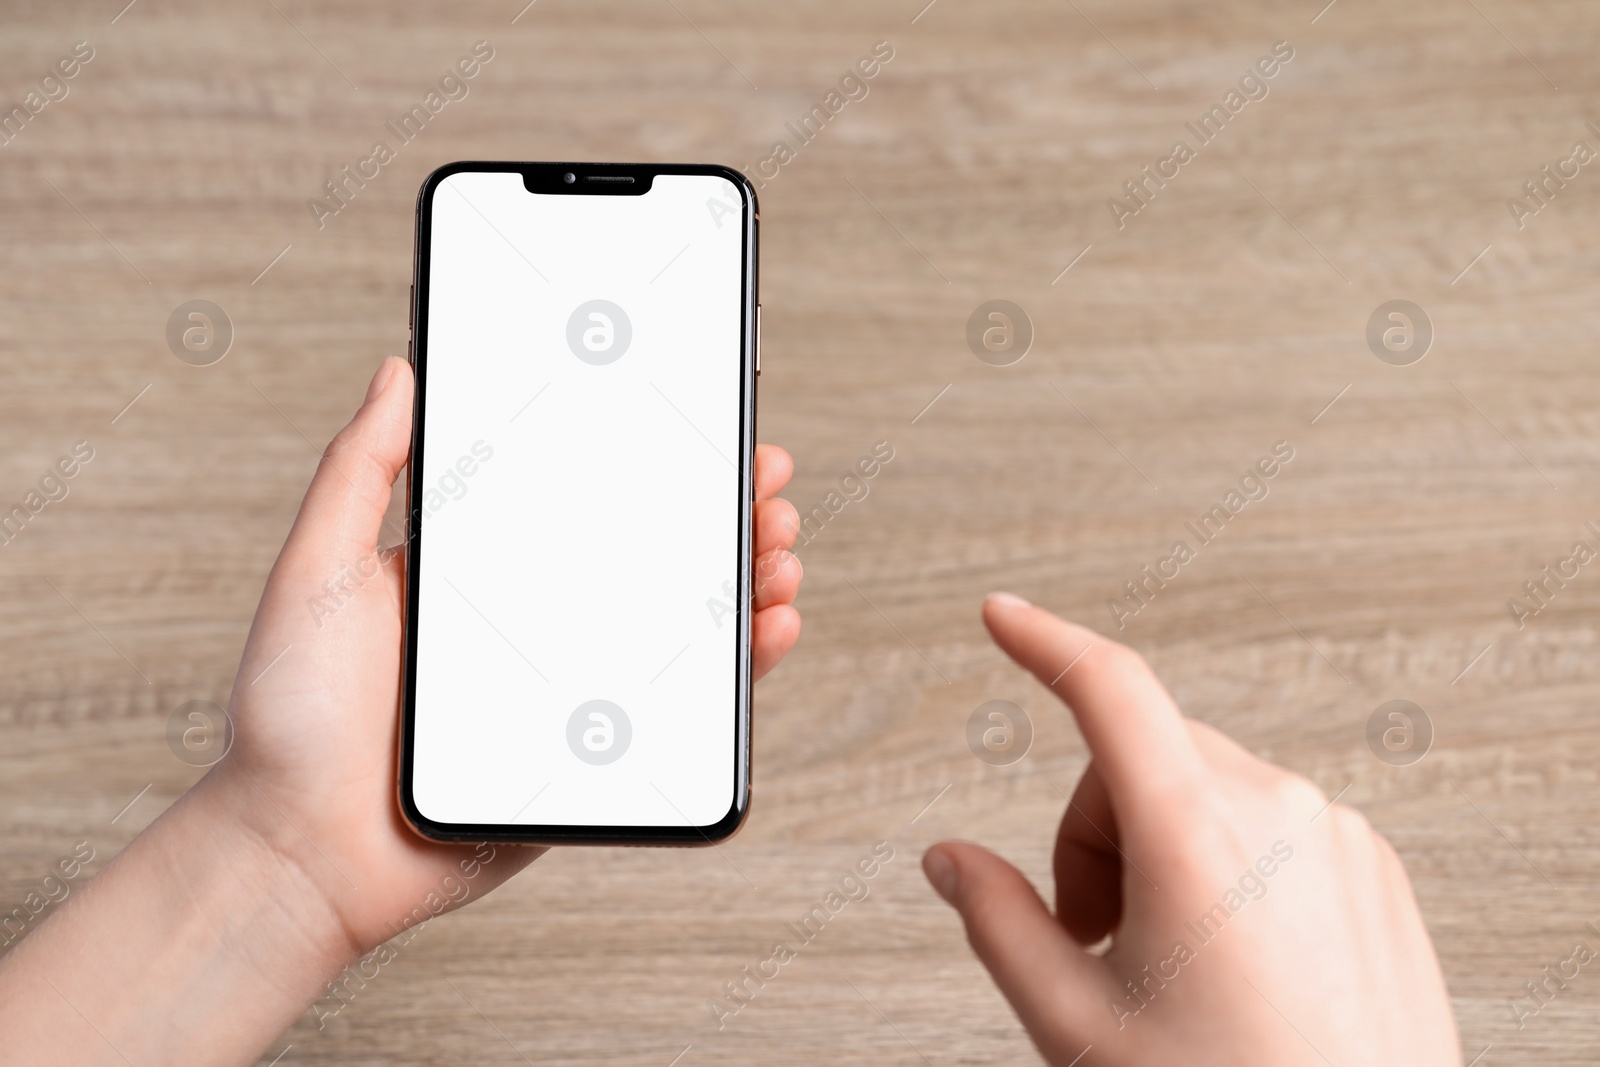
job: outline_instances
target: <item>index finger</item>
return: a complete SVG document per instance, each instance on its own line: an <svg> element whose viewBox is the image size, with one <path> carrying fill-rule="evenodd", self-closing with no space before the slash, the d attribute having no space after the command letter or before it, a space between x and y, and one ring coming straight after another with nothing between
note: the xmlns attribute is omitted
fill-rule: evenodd
<svg viewBox="0 0 1600 1067"><path fill-rule="evenodd" d="M1068 622L1011 594L994 593L984 602L983 615L986 626L1000 648L1052 690L1072 711L1124 826L1148 816L1168 817L1194 797L1200 778L1201 760L1180 711L1143 659L1131 649L1083 627Z"/></svg>

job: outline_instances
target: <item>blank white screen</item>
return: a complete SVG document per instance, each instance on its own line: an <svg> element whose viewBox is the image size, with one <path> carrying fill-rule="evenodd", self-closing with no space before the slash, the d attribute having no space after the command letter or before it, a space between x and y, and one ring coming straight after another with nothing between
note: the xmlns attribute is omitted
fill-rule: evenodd
<svg viewBox="0 0 1600 1067"><path fill-rule="evenodd" d="M714 606L736 602L740 492L740 380L743 205L739 189L721 177L661 175L639 196L530 194L517 173L459 173L444 179L433 192L423 455L422 534L415 689L413 796L421 815L441 823L676 826L712 824L727 815L734 796L736 619ZM592 764L568 745L568 721L578 706L596 699L621 707L631 725L631 741L614 763ZM626 351L607 364L580 359L568 342L569 318L596 299L621 307L632 330ZM621 332L603 311L578 342L593 361ZM588 720L587 742L606 754L604 729Z"/></svg>

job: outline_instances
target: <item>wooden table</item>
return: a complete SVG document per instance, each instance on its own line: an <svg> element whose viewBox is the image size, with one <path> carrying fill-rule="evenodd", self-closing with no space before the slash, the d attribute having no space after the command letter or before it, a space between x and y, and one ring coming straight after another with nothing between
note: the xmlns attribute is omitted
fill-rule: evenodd
<svg viewBox="0 0 1600 1067"><path fill-rule="evenodd" d="M762 433L798 457L791 499L807 510L878 440L895 459L805 547L802 645L758 690L755 816L721 851L560 850L483 903L435 923L323 1030L310 1015L262 1059L292 1063L1013 1064L1035 1053L916 867L923 846L953 834L989 842L1046 884L1054 823L1086 756L1068 715L987 643L976 616L982 594L1006 587L1097 627L1116 627L1108 605L1280 440L1295 458L1120 631L1152 660L1186 709L1361 809L1402 851L1443 958L1468 1056L1490 1064L1595 1062L1600 981L1585 975L1520 1031L1506 1003L1600 918L1597 572L1586 567L1520 627L1506 604L1600 520L1594 356L1600 166L1578 167L1538 205L1521 186L1599 140L1593 3L1473 0L1107 3L707 3L235 3L110 1L13 9L0 42L0 102L9 109L82 39L94 53L1 151L0 506L9 509L80 439L95 456L0 554L0 889L8 909L81 840L101 864L197 777L165 744L167 718L185 700L225 700L258 592L318 455L384 353L404 352L415 190L426 171L453 158L715 160L764 169ZM895 857L818 939L719 1031L708 1005L879 840ZM320 226L308 204L481 39L495 50L478 77ZM995 768L968 751L968 714L989 699L1026 708L1036 736L1025 759ZM179 361L165 337L169 314L194 298L223 307L235 333L226 358L206 368ZM1368 749L1367 720L1393 698L1423 707L1436 735L1421 762L1394 767ZM967 319L989 299L1020 305L1036 335L1021 361L991 366L968 348ZM1432 325L1432 346L1379 359L1365 337L1370 316L1389 300L1413 301ZM881 40L894 56L807 144L789 132ZM1226 95L1281 40L1294 52L1250 98L1230 112ZM1189 131L1217 104L1228 121L1208 141Z"/></svg>

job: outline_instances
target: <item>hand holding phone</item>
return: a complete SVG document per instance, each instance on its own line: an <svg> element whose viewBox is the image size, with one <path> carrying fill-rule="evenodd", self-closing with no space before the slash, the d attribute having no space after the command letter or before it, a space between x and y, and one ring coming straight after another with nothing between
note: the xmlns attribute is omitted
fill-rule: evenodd
<svg viewBox="0 0 1600 1067"><path fill-rule="evenodd" d="M0 960L0 1022L9 1062L98 1063L115 1050L140 1063L254 1062L310 1005L319 1020L343 1010L346 978L368 976L404 950L406 929L483 896L544 851L501 843L450 845L426 842L404 825L395 800L404 554L380 548L380 529L394 482L407 461L414 384L408 363L392 357L379 368L360 411L329 446L269 577L243 653L230 704L233 743L218 763L94 876L93 889L50 913ZM772 669L797 638L800 622L792 607L800 572L787 552L794 510L775 496L790 474L789 456L771 445L755 451L755 548L766 565L753 620L753 675ZM185 1026L155 1025L181 1009L194 1015ZM639 566L671 567L670 557L650 557ZM634 486L624 480L613 491L627 496ZM640 515L641 530L659 517Z"/></svg>
<svg viewBox="0 0 1600 1067"><path fill-rule="evenodd" d="M1054 914L1018 869L978 845L945 842L928 850L923 867L936 890L959 911L973 947L1049 1063L1056 1065L1239 1064L1309 1067L1343 1064L1444 1067L1461 1063L1448 994L1402 863L1392 847L1355 810L1327 800L1313 784L1258 758L1211 727L1185 718L1137 652L1006 594L995 594L984 605L984 620L997 644L1069 705L1093 757L1069 802L1054 844Z"/></svg>
<svg viewBox="0 0 1600 1067"><path fill-rule="evenodd" d="M484 895L544 850L511 846L445 845L424 841L406 826L395 805L397 722L405 579L403 550L380 548L381 525L393 484L407 462L413 395L411 367L392 357L377 372L364 405L329 447L264 591L240 667L230 711L236 732L232 749L205 780L238 798L258 834L302 870L359 947L369 949L387 939L420 908L449 910ZM793 508L775 495L788 479L793 464L783 449L764 444L756 450L756 552L774 563L753 623L754 674L772 669L798 638L800 623L791 603L799 588L799 563L790 554ZM670 557L650 557L635 565L670 569ZM328 603L329 583L341 590L336 604ZM627 498L634 487L624 482L613 490ZM619 612L632 610L626 597L612 606ZM640 514L641 531L653 520Z"/></svg>

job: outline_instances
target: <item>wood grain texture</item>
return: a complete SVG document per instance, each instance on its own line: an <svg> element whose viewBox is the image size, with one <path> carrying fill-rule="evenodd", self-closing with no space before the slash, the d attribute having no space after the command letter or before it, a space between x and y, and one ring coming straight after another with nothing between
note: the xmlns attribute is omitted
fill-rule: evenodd
<svg viewBox="0 0 1600 1067"><path fill-rule="evenodd" d="M1441 952L1468 1057L1493 1044L1482 1064L1597 1062L1600 985L1586 975L1520 1031L1506 1003L1600 918L1598 576L1585 571L1520 630L1505 603L1600 518L1596 360L1600 167L1585 167L1519 230L1505 202L1580 140L1600 149L1595 7L1580 0L1131 2L741 3L231 3L8 4L0 47L0 103L15 103L77 40L96 56L0 154L0 504L9 508L76 439L97 450L70 490L0 551L0 899L9 909L80 839L104 861L198 776L165 746L167 716L187 699L225 701L257 596L316 460L384 353L404 352L415 189L432 167L457 158L709 160L754 166L877 40L896 50L880 75L763 188L761 433L797 456L791 499L805 511L877 440L896 449L883 473L806 547L802 645L757 691L755 815L720 851L558 850L489 899L432 925L325 1027L310 1014L262 1059L288 1064L602 1063L681 1064L1033 1063L1037 1056L916 867L921 848L946 835L986 841L1047 885L1054 824L1086 756L1068 716L986 642L976 615L982 594L1005 587L1100 628L1113 624L1105 604L1281 439L1296 458L1120 635L1148 655L1186 709L1357 806L1400 847ZM320 230L305 204L479 39L496 49L484 71ZM896 855L858 901L720 1031L707 1006L879 840ZM1106 206L1278 40L1295 58L1122 229ZM994 769L967 751L966 716L990 698L1024 705L1037 733L1026 759ZM166 317L194 297L224 306L237 336L220 364L191 368L167 350ZM967 350L967 316L993 297L1021 304L1038 334L1024 360L993 368ZM1388 767L1366 747L1368 715L1394 697L1420 703L1438 734L1416 766ZM1438 335L1421 363L1389 367L1366 348L1368 315L1397 297L1422 305Z"/></svg>

